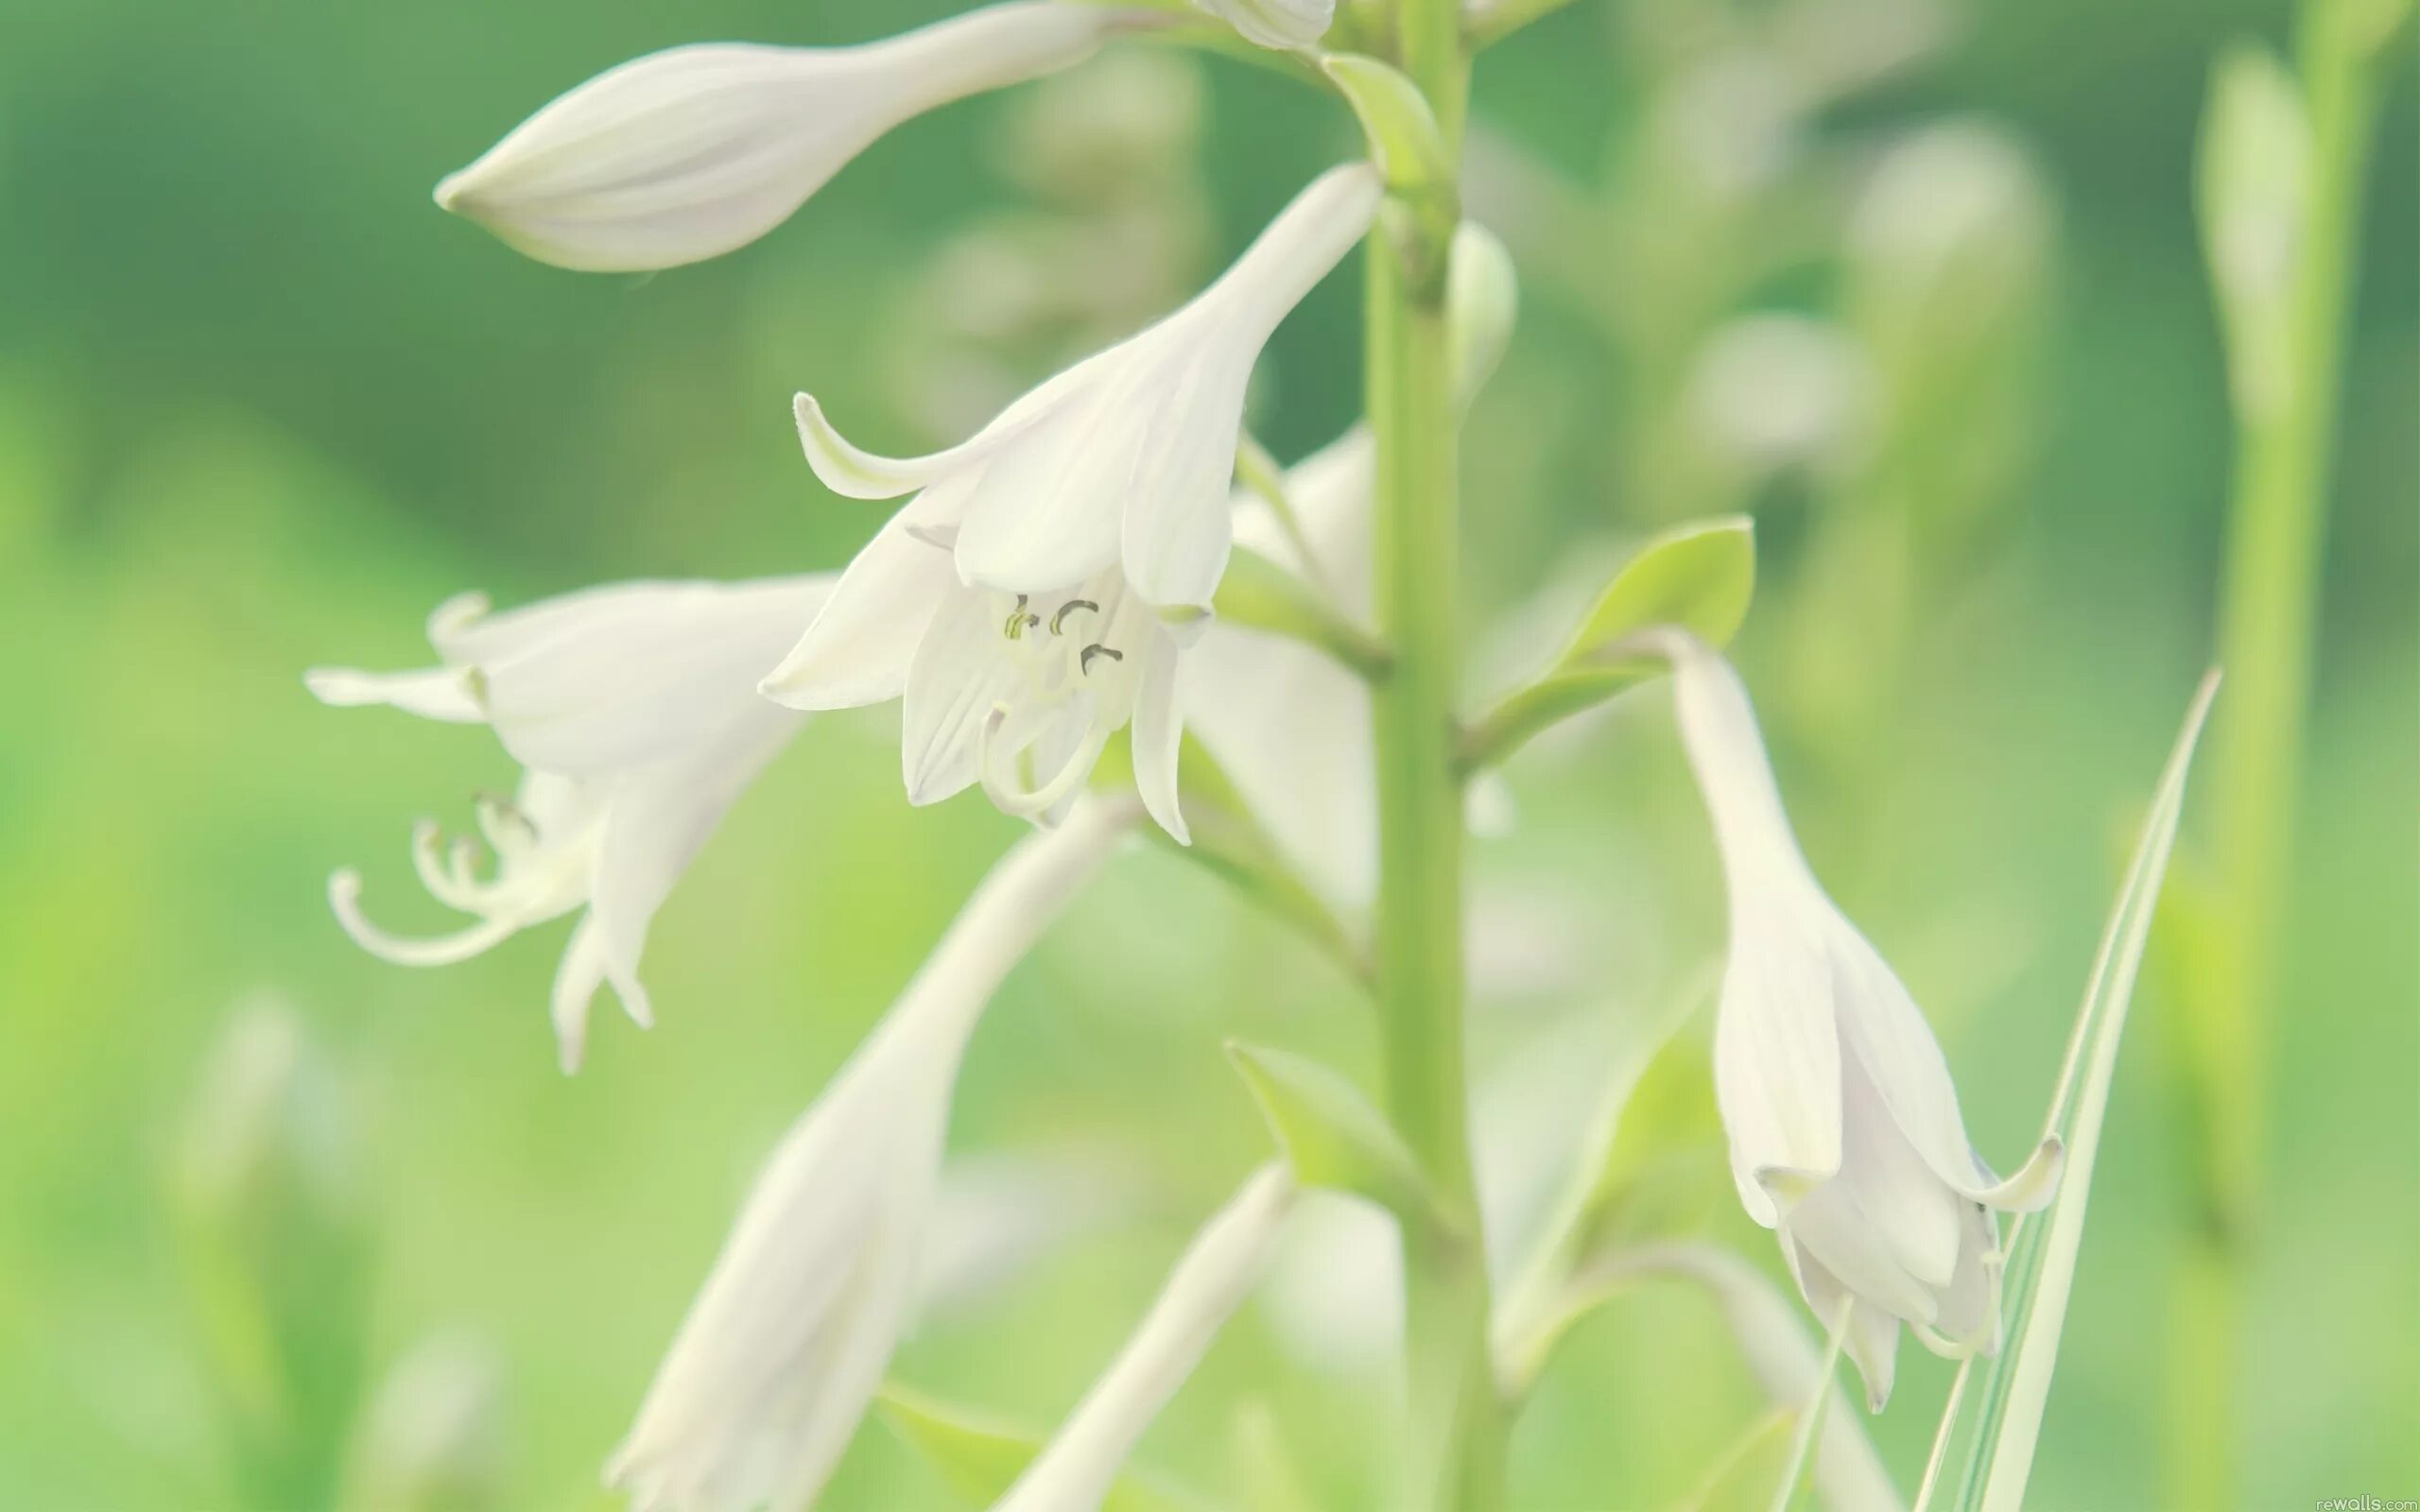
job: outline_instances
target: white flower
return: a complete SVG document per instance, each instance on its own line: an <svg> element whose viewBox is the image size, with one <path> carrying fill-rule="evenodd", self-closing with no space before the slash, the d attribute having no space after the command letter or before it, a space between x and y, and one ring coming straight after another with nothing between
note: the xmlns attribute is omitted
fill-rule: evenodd
<svg viewBox="0 0 2420 1512"><path fill-rule="evenodd" d="M1323 36L1334 21L1335 0L1194 0L1201 9L1224 21L1247 40L1260 46L1281 50L1295 50L1310 47Z"/></svg>
<svg viewBox="0 0 2420 1512"><path fill-rule="evenodd" d="M1278 216L1230 270L1191 302L1140 334L1062 372L1017 401L967 442L927 456L893 460L859 451L833 430L812 395L798 396L798 419L808 459L824 485L850 498L886 498L924 490L910 508L920 534L948 543L960 582L1036 599L1091 582L1114 566L1150 607L1196 613L1207 608L1232 541L1227 503L1247 379L1261 349L1283 317L1364 236L1380 200L1379 180L1368 164L1352 164L1319 177ZM897 683L908 656L894 617L885 622L888 661L873 662ZM856 626L863 609L845 581L832 611ZM831 669L793 665L785 673L821 682Z"/></svg>
<svg viewBox="0 0 2420 1512"><path fill-rule="evenodd" d="M921 1241L935 1193L955 1076L968 1037L998 985L1132 825L1131 804L1088 805L1061 829L1027 839L994 869L893 1008L771 1155L605 1475L642 1512L795 1512L812 1503L849 1441L886 1367L915 1297Z"/></svg>
<svg viewBox="0 0 2420 1512"><path fill-rule="evenodd" d="M1092 5L1023 0L984 9L894 38L852 48L797 48L718 43L677 47L622 64L561 95L436 190L439 204L477 221L527 256L575 270L632 271L675 266L729 252L769 232L878 136L919 113L965 96L1080 62L1115 31L1155 23L1150 16Z"/></svg>
<svg viewBox="0 0 2420 1512"><path fill-rule="evenodd" d="M330 879L330 897L341 925L365 949L398 965L433 966L465 960L529 927L584 907L554 982L551 1014L566 1073L580 1063L590 1000L609 981L635 1022L652 1022L637 968L652 917L731 803L804 722L755 696L754 680L821 603L832 580L821 575L741 583L638 583L592 589L493 616L476 594L452 599L432 614L427 630L441 665L390 675L317 668L304 676L313 694L332 705L387 704L432 719L489 725L526 771L514 799L481 799L476 815L495 865L480 876L476 845L464 838L446 848L433 820L416 827L412 858L431 895L479 921L456 934L433 939L403 939L371 923L358 907L359 875L341 869Z"/></svg>
<svg viewBox="0 0 2420 1512"><path fill-rule="evenodd" d="M1374 891L1377 827L1368 685L1323 651L1274 633L1215 621L1186 653L1183 715L1284 852L1329 897L1355 906L1367 902ZM1260 496L1239 490L1233 500L1237 541L1328 592L1335 608L1356 623L1368 623L1371 596L1370 530L1375 477L1375 449L1367 428L1357 426L1288 471L1283 489L1302 531L1299 546Z"/></svg>
<svg viewBox="0 0 2420 1512"><path fill-rule="evenodd" d="M1177 1264L1153 1307L1117 1358L992 1512L1098 1512L1134 1443L1194 1368L1222 1326L1246 1297L1265 1267L1296 1190L1285 1167L1273 1164L1259 1171L1202 1228Z"/></svg>
<svg viewBox="0 0 2420 1512"><path fill-rule="evenodd" d="M2001 1259L1996 1211L2032 1211L2053 1195L2064 1152L2056 1138L2046 1140L2013 1178L1999 1179L1968 1143L1947 1064L1919 1008L1878 954L1829 900L1796 847L1743 685L1723 659L1688 635L1667 630L1642 638L1671 660L1682 738L1716 829L1729 896L1730 942L1716 1034L1716 1088L1737 1187L1751 1218L1775 1231L1806 1302L1828 1328L1845 1300L1855 1302L1846 1347L1858 1365L1876 1410L1889 1398L1900 1322L1929 1348L1948 1355L1997 1349Z"/></svg>

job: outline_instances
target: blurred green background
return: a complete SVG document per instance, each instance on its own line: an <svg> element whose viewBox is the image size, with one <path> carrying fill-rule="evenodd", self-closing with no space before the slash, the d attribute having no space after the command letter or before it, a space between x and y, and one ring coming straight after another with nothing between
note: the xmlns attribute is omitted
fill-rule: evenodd
<svg viewBox="0 0 2420 1512"><path fill-rule="evenodd" d="M744 801L658 921L647 965L663 1024L642 1037L603 1004L586 1071L559 1077L543 1010L561 925L439 972L392 970L352 949L326 915L325 874L359 864L377 918L436 929L406 866L408 826L511 776L485 733L314 706L297 676L306 664L416 665L425 610L466 586L508 603L621 576L762 575L839 565L880 516L823 494L798 458L786 404L808 386L872 445L956 437L1023 383L1184 297L1351 137L1327 103L1264 69L1168 56L953 107L886 138L775 236L719 263L636 280L538 267L430 205L428 189L552 94L623 58L684 40L857 41L946 13L940 0L373 6L21 0L0 16L0 1507L233 1507L200 1266L176 1218L206 1060L249 995L290 1002L333 1070L367 1267L361 1394L433 1336L493 1372L490 1454L458 1505L583 1508L759 1158L891 998L1013 826L973 799L909 811L882 712L819 722ZM1740 648L1817 867L1904 972L1940 1028L1985 1154L2012 1160L2037 1125L2124 840L2209 644L2230 422L2188 186L2196 121L2214 48L2285 28L2274 5L1580 3L1481 61L1473 202L1506 231L1530 279L1524 326L1466 445L1473 598L1517 627L1540 585L1674 517L1754 507L1765 576ZM2419 140L2405 76L2385 117L2351 349L2281 1033L2273 1216L2256 1275L2241 1438L2247 1507L2419 1493L2420 851L2415 850ZM1231 1033L1370 1064L1364 1012L1317 959L1184 863L1153 849L1085 902L1005 991L969 1057L952 1145L1102 1194L1081 1230L931 1319L899 1356L900 1379L1043 1428L1063 1413L1141 1310L1189 1228L1263 1153L1262 1133L1216 1048ZM1720 945L1718 883L1658 692L1511 769L1522 824L1479 850L1483 1061L1660 1006ZM2033 1498L2048 1509L2157 1505L2159 1329L2183 1202L2156 1006L2139 1017L2118 1091ZM1652 1292L1584 1328L1515 1439L1516 1505L1592 1510L1670 1503L1760 1408L1708 1304ZM1271 1308L1236 1326L1146 1444L1153 1463L1215 1488L1236 1407L1261 1383L1322 1499L1370 1506L1386 1470L1384 1383L1348 1357L1307 1362ZM1332 437L1357 408L1357 304L1348 269L1286 325L1263 367L1255 427L1288 458ZM828 1505L947 1507L943 1485L878 1425L865 1431ZM1910 1348L1877 1441L1911 1487L1949 1371ZM1888 258L1981 182L1945 295ZM350 1504L384 1497L367 1432L341 1445ZM1772 1246L1722 1203L1716 1230L1765 1264ZM1953 120L1945 175L1899 153Z"/></svg>

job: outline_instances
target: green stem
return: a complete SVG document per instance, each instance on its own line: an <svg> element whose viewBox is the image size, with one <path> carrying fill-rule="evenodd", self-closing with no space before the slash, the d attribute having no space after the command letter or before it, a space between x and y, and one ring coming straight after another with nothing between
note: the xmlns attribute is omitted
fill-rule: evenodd
<svg viewBox="0 0 2420 1512"><path fill-rule="evenodd" d="M2213 729L2213 808L2221 928L2215 931L2208 991L2203 1106L2212 1111L2210 1185L2172 1319L2171 1385L2176 1386L2168 1448L2169 1494L2176 1505L2235 1505L2236 1369L2248 1245L2263 1182L2269 1115L2268 1068L2285 904L2290 896L2291 846L2330 460L2356 240L2377 113L2377 60L2347 26L2349 8L2322 1L2306 7L2300 39L2301 81L2311 128L2310 196L2294 279L2284 400L2264 415L2240 416L2218 635L2231 688Z"/></svg>
<svg viewBox="0 0 2420 1512"><path fill-rule="evenodd" d="M1426 242L1416 216L1391 203L1367 259L1366 401L1378 460L1374 540L1375 603L1381 636L1396 651L1392 673L1374 688L1381 864L1374 950L1389 1113L1463 1235L1476 1234L1477 1202L1466 1125L1462 938L1463 805L1455 715L1461 641L1458 609L1458 413L1442 277L1448 249ZM1482 1248L1473 1238L1406 1228L1404 1243L1412 1483L1400 1505L1430 1512L1485 1512L1501 1504L1504 1419L1490 1368L1488 1284ZM1400 0L1395 15L1400 64L1426 94L1449 145L1458 147L1468 77L1456 0Z"/></svg>

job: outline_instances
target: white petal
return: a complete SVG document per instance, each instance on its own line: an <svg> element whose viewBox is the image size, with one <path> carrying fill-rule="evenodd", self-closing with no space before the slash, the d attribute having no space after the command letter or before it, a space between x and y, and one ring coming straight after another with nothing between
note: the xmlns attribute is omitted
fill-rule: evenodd
<svg viewBox="0 0 2420 1512"><path fill-rule="evenodd" d="M1868 1076L1897 1124L1929 1168L1955 1192L2008 1211L2027 1211L2046 1204L2054 1191L2064 1151L2056 1138L2045 1142L2013 1178L1997 1182L1981 1170L1962 1125L1955 1086L1939 1045L1922 1013L1886 962L1845 919L1834 916L1838 1006L1842 1041Z"/></svg>
<svg viewBox="0 0 2420 1512"><path fill-rule="evenodd" d="M1228 500L1251 358L1257 354L1216 347L1205 351L1164 398L1163 421L1142 430L1149 442L1135 465L1121 527L1120 558L1127 579L1148 603L1168 607L1208 607L1227 562L1232 543L1232 520Z"/></svg>
<svg viewBox="0 0 2420 1512"><path fill-rule="evenodd" d="M549 1017L557 1038L560 1068L566 1076L576 1074L583 1063L589 1016L595 994L605 982L606 964L602 937L593 914L584 915L575 929L560 961L550 995Z"/></svg>
<svg viewBox="0 0 2420 1512"><path fill-rule="evenodd" d="M1004 627L994 596L981 589L957 588L943 600L920 642L910 664L902 708L902 771L911 804L941 802L977 781L983 729L995 707L1013 702L1024 686L1024 676L1000 645Z"/></svg>
<svg viewBox="0 0 2420 1512"><path fill-rule="evenodd" d="M863 147L893 126L936 105L1075 63L1132 19L1101 7L1031 3L994 6L888 41L853 48L807 49L717 43L673 48L616 67L557 98L436 191L440 204L480 222L526 254L567 268L639 271L688 264L735 249L778 225Z"/></svg>
<svg viewBox="0 0 2420 1512"><path fill-rule="evenodd" d="M700 733L691 749L616 780L609 802L595 876L589 919L599 935L606 970L629 1014L644 1027L652 1015L637 971L653 916L732 804L802 725L796 715L760 701L736 713L719 730Z"/></svg>
<svg viewBox="0 0 2420 1512"><path fill-rule="evenodd" d="M510 651L479 662L490 715L499 737L518 761L536 769L579 775L622 770L668 757L761 702L757 682L812 622L831 581L821 576L730 585L708 583L657 585L585 601L585 612L550 618L551 633L517 639Z"/></svg>
<svg viewBox="0 0 2420 1512"><path fill-rule="evenodd" d="M1743 1205L1754 1221L1771 1228L1786 1216L1789 1203L1839 1171L1841 1157L1841 1050L1833 1022L1826 963L1792 914L1768 906L1742 903L1735 885L1729 951L1718 1010L1715 1051L1718 1103L1729 1141L1733 1171Z"/></svg>
<svg viewBox="0 0 2420 1512"><path fill-rule="evenodd" d="M994 1512L1098 1512L1139 1436L1193 1369L1229 1316L1239 1306L1265 1266L1295 1190L1283 1166L1272 1165L1260 1171L1202 1229L1179 1262L1150 1313L1061 1430L994 1508Z"/></svg>
<svg viewBox="0 0 2420 1512"><path fill-rule="evenodd" d="M1897 1316L1929 1324L1939 1315L1935 1292L1910 1274L1854 1198L1853 1191L1838 1180L1824 1184L1793 1206L1782 1228L1850 1292Z"/></svg>
<svg viewBox="0 0 2420 1512"><path fill-rule="evenodd" d="M1116 559L1120 522L1139 488L1135 458L1153 428L1172 419L1156 405L1158 390L1137 380L1149 375L1118 348L1089 361L1064 397L987 456L967 498L965 520L954 547L961 580L1007 592L1042 593L1089 578Z"/></svg>
<svg viewBox="0 0 2420 1512"><path fill-rule="evenodd" d="M1312 181L1269 225L1243 255L1185 311L1213 328L1221 338L1256 352L1288 312L1343 259L1368 232L1383 194L1376 169L1362 162L1330 169Z"/></svg>
<svg viewBox="0 0 2420 1512"><path fill-rule="evenodd" d="M303 673L306 688L321 702L333 707L389 706L426 718L454 723L483 723L486 715L465 673L450 666L405 672L374 673L340 668L312 668Z"/></svg>
<svg viewBox="0 0 2420 1512"><path fill-rule="evenodd" d="M1228 23L1245 39L1260 46L1281 50L1302 49L1315 44L1333 24L1335 0L1195 0L1203 10Z"/></svg>
<svg viewBox="0 0 2420 1512"><path fill-rule="evenodd" d="M1182 654L1163 636L1155 635L1136 651L1144 662L1132 731L1132 749L1137 789L1150 815L1179 844L1189 844L1189 833L1180 807L1179 763L1183 724L1177 686Z"/></svg>
<svg viewBox="0 0 2420 1512"><path fill-rule="evenodd" d="M939 603L958 586L950 553L918 536L920 514L913 501L888 523L850 564L797 644L758 687L761 694L795 710L828 710L856 707L900 696L906 688L910 662Z"/></svg>
<svg viewBox="0 0 2420 1512"><path fill-rule="evenodd" d="M1893 1385L1899 1320L1860 1300L1851 1301L1852 1313L1844 1347L1865 1382L1868 1411L1875 1414L1884 1409ZM1838 1321L1841 1305L1853 1295L1818 1259L1785 1237L1785 1256L1807 1303L1823 1329L1828 1332Z"/></svg>
<svg viewBox="0 0 2420 1512"><path fill-rule="evenodd" d="M1936 1292L1951 1284L1961 1246L1961 1213L1970 1206L1934 1175L1891 1117L1861 1066L1852 1057L1843 1067L1843 1151L1841 1170L1830 1184L1850 1201L1879 1243L1910 1276Z"/></svg>

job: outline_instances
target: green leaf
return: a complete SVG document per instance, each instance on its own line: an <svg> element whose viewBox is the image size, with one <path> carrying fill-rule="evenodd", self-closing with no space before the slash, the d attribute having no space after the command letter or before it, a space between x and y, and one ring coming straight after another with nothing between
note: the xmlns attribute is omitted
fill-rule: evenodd
<svg viewBox="0 0 2420 1512"><path fill-rule="evenodd" d="M1365 56L1339 52L1322 59L1322 67L1351 106L1363 128L1372 158L1392 192L1407 197L1451 191L1456 178L1452 157L1427 99L1410 78L1384 61Z"/></svg>
<svg viewBox="0 0 2420 1512"><path fill-rule="evenodd" d="M1620 570L1581 625L1559 662L1566 670L1600 665L1608 649L1637 631L1658 625L1679 625L1718 649L1728 644L1743 621L1753 595L1755 565L1753 521L1744 516L1728 516L1676 527L1655 537Z"/></svg>
<svg viewBox="0 0 2420 1512"><path fill-rule="evenodd" d="M1044 1440L976 1413L894 1383L887 1383L875 1397L875 1409L889 1426L939 1472L955 1496L972 1506L989 1506L1005 1495L1044 1447ZM1103 1512L1200 1512L1199 1502L1150 1484L1131 1470L1121 1475L1103 1503Z"/></svg>
<svg viewBox="0 0 2420 1512"><path fill-rule="evenodd" d="M1843 1301L1829 1334L1818 1383L1807 1402L1795 1413L1796 1424L1784 1471L1776 1480L1771 1504L1772 1512L1793 1512L1810 1503L1816 1448L1832 1397L1839 1363L1855 1303Z"/></svg>
<svg viewBox="0 0 2420 1512"><path fill-rule="evenodd" d="M1541 678L1510 695L1468 731L1461 759L1466 770L1498 764L1542 730L1662 673L1667 665L1659 656L1631 653L1623 643L1652 626L1677 626L1718 649L1727 644L1742 624L1754 593L1755 570L1753 523L1745 516L1729 516L1673 528L1653 539L1615 576L1552 666Z"/></svg>
<svg viewBox="0 0 2420 1512"><path fill-rule="evenodd" d="M2010 1228L2005 1287L2013 1300L2006 1325L2007 1345L1995 1360L1966 1362L1956 1380L1916 1506L1920 1512L1932 1503L1964 1404L1972 1397L1978 1413L1955 1504L1965 1512L2014 1512L2023 1504L2075 1275L2099 1147L2125 1022L2180 820L2191 758L2219 683L2215 671L2203 681L2168 761L2132 862L2107 924L2074 1027L2046 1130L2064 1139L2067 1151L2058 1194L2043 1213L2018 1216Z"/></svg>
<svg viewBox="0 0 2420 1512"><path fill-rule="evenodd" d="M1267 1400L1255 1400L1241 1407L1236 1418L1231 1443L1236 1506L1254 1512L1318 1512L1318 1504L1287 1446L1274 1411Z"/></svg>
<svg viewBox="0 0 2420 1512"><path fill-rule="evenodd" d="M1392 662L1388 649L1367 631L1342 615L1323 593L1265 556L1244 547L1234 550L1216 594L1216 613L1225 622L1288 637L1321 649L1368 680L1384 676Z"/></svg>
<svg viewBox="0 0 2420 1512"><path fill-rule="evenodd" d="M1768 1512L1772 1488L1785 1472L1798 1414L1785 1409L1774 1411L1758 1419L1721 1454L1703 1484L1673 1504L1670 1512Z"/></svg>
<svg viewBox="0 0 2420 1512"><path fill-rule="evenodd" d="M1412 1154L1388 1121L1348 1079L1318 1062L1289 1052L1230 1041L1226 1049L1258 1105L1299 1183L1353 1193L1382 1204L1409 1223L1433 1227L1443 1215Z"/></svg>

